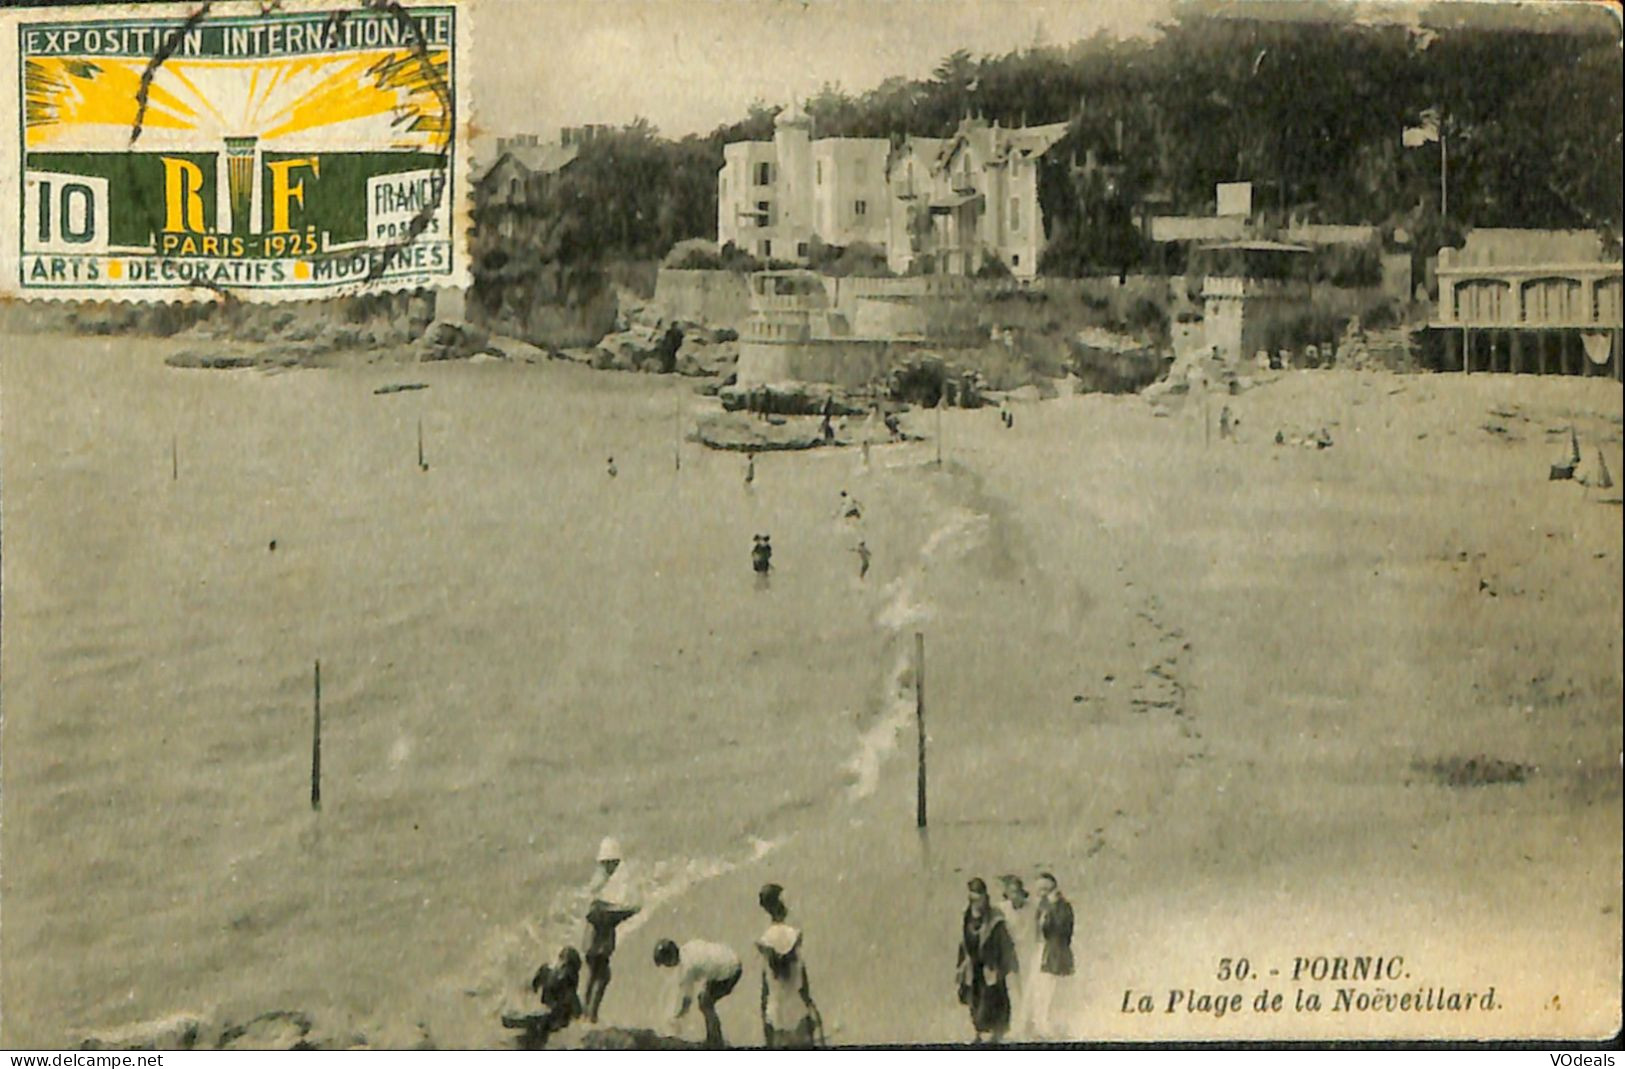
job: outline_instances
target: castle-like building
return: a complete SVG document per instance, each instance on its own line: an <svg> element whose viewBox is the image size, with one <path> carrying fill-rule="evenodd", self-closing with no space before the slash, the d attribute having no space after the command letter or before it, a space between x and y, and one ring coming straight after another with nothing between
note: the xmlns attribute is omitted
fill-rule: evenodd
<svg viewBox="0 0 1625 1069"><path fill-rule="evenodd" d="M718 244L731 244L760 258L806 262L813 239L839 247L863 241L883 246L887 231L886 165L890 144L886 139L832 138L813 140L811 119L794 104L777 115L772 141L733 142L724 146L724 164L718 180Z"/></svg>
<svg viewBox="0 0 1625 1069"><path fill-rule="evenodd" d="M815 242L842 247L862 242L884 249L893 272L974 274L990 259L1001 261L1015 277L1034 277L1044 242L1043 220L1038 195L1038 167L1045 154L1066 135L1066 123L1009 129L980 119L964 119L952 138L908 138L895 148L887 138L814 138L812 120L794 103L776 116L774 140L727 143L718 182L718 240L763 259L805 263Z"/></svg>

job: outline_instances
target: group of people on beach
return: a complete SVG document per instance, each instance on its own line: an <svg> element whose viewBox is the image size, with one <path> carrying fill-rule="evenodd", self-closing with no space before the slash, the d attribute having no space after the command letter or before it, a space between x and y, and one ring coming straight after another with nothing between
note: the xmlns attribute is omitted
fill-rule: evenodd
<svg viewBox="0 0 1625 1069"><path fill-rule="evenodd" d="M537 969L530 986L542 1009L509 1020L525 1031L527 1046L545 1045L547 1036L581 1019L595 1024L610 980L618 927L642 909L623 867L619 843L608 837L600 845L594 877L590 885L581 950L570 944L561 949L555 961ZM760 1007L764 1046L780 1049L810 1048L823 1042L823 1021L811 994L810 983L801 951L802 933L790 924L782 886L770 882L761 888L757 902L770 921L754 946L761 960ZM734 991L745 970L737 953L725 944L699 939L682 943L664 937L656 942L652 961L657 968L671 971L662 1017L669 1033L676 1034L690 1009L696 1009L704 1023L706 1048L721 1048L726 1044L716 1006Z"/></svg>
<svg viewBox="0 0 1625 1069"><path fill-rule="evenodd" d="M751 554L751 563L758 590L767 590L772 569L773 548L770 534L760 533L753 535ZM860 525L863 515L863 506L844 489L839 492L839 501L836 511L837 520ZM852 551L859 557L859 581L866 578L872 562L872 551L861 537ZM745 484L748 490L755 481L755 457L753 453L747 455L747 466Z"/></svg>
<svg viewBox="0 0 1625 1069"><path fill-rule="evenodd" d="M1072 946L1075 913L1052 872L1040 872L1032 895L1019 875L1001 876L1001 904L995 906L985 880L973 877L967 884L968 901L961 920L955 976L958 1001L967 1008L977 1043L999 1043L1010 1037L1027 1042L1059 1039L1051 1018L1053 1002L1075 970ZM621 864L621 849L614 838L605 838L599 848L580 947L564 946L555 961L538 969L529 985L542 1007L506 1022L526 1030L527 1046L544 1045L548 1035L581 1019L595 1024L610 980L617 928L642 908ZM753 946L760 963L759 1009L764 1045L771 1049L805 1049L825 1044L824 1022L813 996L802 951L803 933L791 924L781 884L763 884L756 898L769 923ZM691 1008L703 1019L706 1047L716 1049L726 1045L717 1005L735 991L746 970L740 956L727 944L701 939L680 942L664 937L654 944L653 965L670 974L660 1016L669 1034L676 1035Z"/></svg>
<svg viewBox="0 0 1625 1069"><path fill-rule="evenodd" d="M788 909L783 900L783 887L771 882L760 889L757 902L770 919L767 927L754 945L761 960L759 1009L765 1047L772 1049L808 1049L823 1043L823 1020L811 994L809 977L801 954L802 932L788 923ZM724 944L694 939L680 946L670 939L661 939L654 949L655 966L673 970L665 1016L673 1033L692 1004L704 1020L706 1048L723 1048L724 1037L716 1006L733 991L744 971L738 955Z"/></svg>
<svg viewBox="0 0 1625 1069"><path fill-rule="evenodd" d="M993 905L985 880L973 877L967 883L968 901L962 920L956 970L957 999L967 1008L978 1043L999 1043L1012 1033L1017 1039L1042 1041L1056 1038L1050 1011L1058 990L1074 972L1072 945L1074 914L1054 875L1045 871L1036 878L1037 897L1030 896L1021 877L1009 873L1001 878L1003 907Z"/></svg>

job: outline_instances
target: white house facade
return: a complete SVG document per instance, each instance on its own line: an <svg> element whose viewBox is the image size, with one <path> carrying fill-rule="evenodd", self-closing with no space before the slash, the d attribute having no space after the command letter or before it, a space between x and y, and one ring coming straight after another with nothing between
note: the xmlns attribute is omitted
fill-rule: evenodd
<svg viewBox="0 0 1625 1069"><path fill-rule="evenodd" d="M1002 262L1015 277L1033 278L1044 243L1044 228L1038 193L1038 169L1044 156L1067 132L1067 124L1010 129L978 119L965 119L951 139L907 138L895 149L887 139L835 138L812 140L812 121L794 105L777 116L772 142L737 142L726 145L718 185L718 240L764 259L805 262L814 241L845 247L862 241L885 249L891 270L972 275L992 258Z"/></svg>
<svg viewBox="0 0 1625 1069"><path fill-rule="evenodd" d="M718 177L718 243L733 245L762 259L806 262L814 240L841 247L858 242L885 243L885 174L889 142L884 139L831 138L813 141L811 119L794 106L778 114L773 141L734 142L724 146L724 165Z"/></svg>

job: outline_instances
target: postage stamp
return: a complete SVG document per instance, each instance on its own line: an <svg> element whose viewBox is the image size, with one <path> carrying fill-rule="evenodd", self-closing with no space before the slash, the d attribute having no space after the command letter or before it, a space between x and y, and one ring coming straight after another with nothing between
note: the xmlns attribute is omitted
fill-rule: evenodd
<svg viewBox="0 0 1625 1069"><path fill-rule="evenodd" d="M0 294L55 299L206 299L223 291L248 300L270 301L463 283L466 272L466 212L461 210L467 152L458 119L469 112L459 73L468 9L455 3L326 3L145 5L10 13L0 35L0 130L0 201L16 212L0 238Z"/></svg>

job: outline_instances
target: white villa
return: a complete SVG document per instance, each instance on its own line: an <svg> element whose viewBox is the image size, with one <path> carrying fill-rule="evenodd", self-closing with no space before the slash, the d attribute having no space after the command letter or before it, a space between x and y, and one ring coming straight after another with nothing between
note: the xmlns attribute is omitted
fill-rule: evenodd
<svg viewBox="0 0 1625 1069"><path fill-rule="evenodd" d="M760 258L805 262L814 238L838 247L866 241L882 247L886 234L886 170L889 142L884 139L830 138L813 141L811 119L795 105L777 115L773 141L733 142L724 147L724 165L718 179L718 244L731 244Z"/></svg>
<svg viewBox="0 0 1625 1069"><path fill-rule="evenodd" d="M884 248L892 271L972 275L989 259L999 259L1018 278L1034 277L1045 238L1038 196L1038 163L1067 132L1066 123L1014 129L967 118L950 139L907 138L895 152L887 139L831 138L812 140L812 120L794 104L776 117L774 140L726 144L718 185L718 240L762 258L805 263L814 239L838 247L863 242Z"/></svg>

